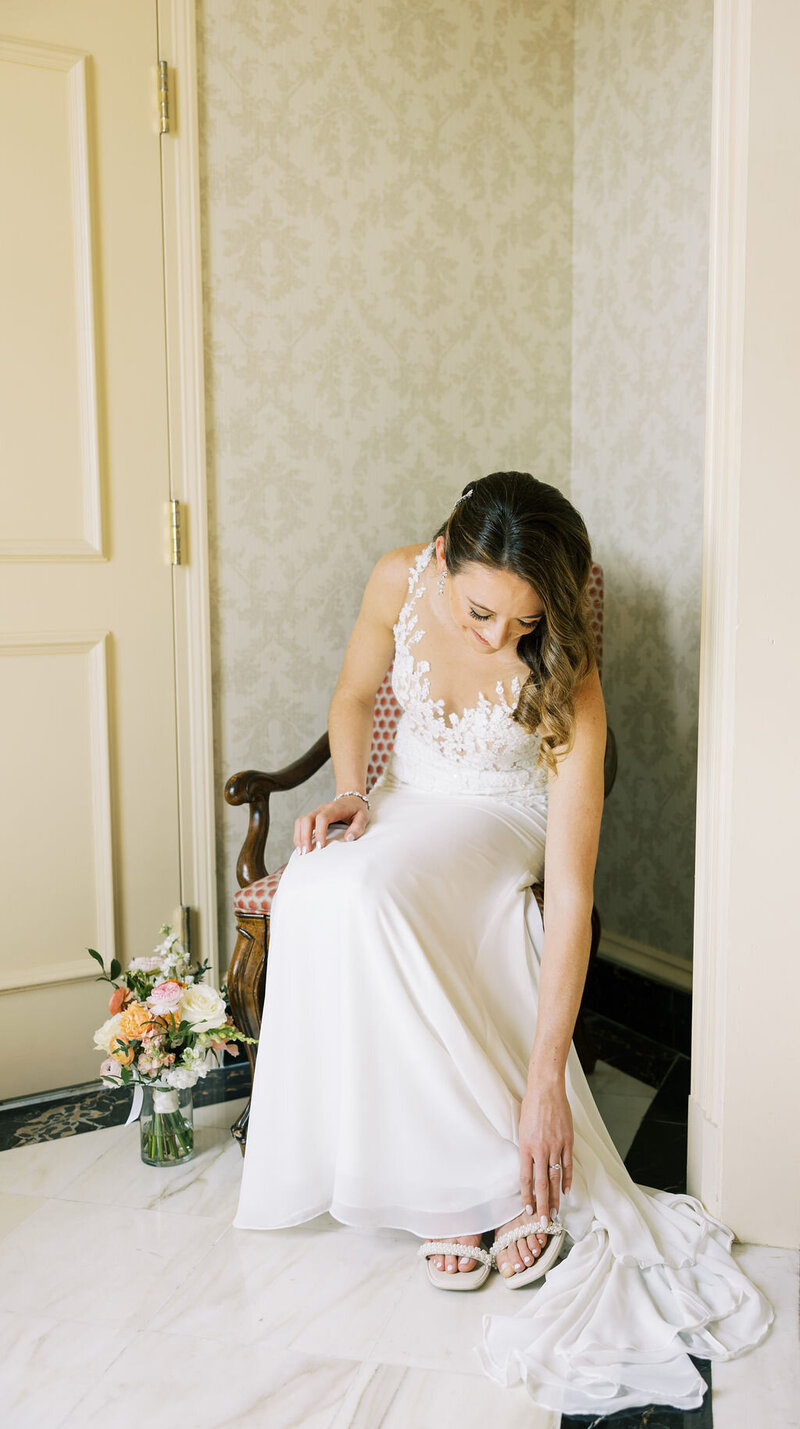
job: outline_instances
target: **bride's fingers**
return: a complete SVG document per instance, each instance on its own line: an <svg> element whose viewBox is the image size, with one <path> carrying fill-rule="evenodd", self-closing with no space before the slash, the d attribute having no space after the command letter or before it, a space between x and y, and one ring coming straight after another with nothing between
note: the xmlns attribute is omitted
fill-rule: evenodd
<svg viewBox="0 0 800 1429"><path fill-rule="evenodd" d="M303 853L308 852L311 847L311 837L313 821L313 815L306 815L297 819L295 825L295 846Z"/></svg>
<svg viewBox="0 0 800 1429"><path fill-rule="evenodd" d="M561 1184L562 1192L565 1197L568 1197L572 1184L573 1172L572 1153L571 1148L565 1148L561 1158L562 1163Z"/></svg>
<svg viewBox="0 0 800 1429"><path fill-rule="evenodd" d="M344 836L346 841L350 841L359 837L366 831L367 823L367 814L365 810L356 814L351 821L347 831Z"/></svg>
<svg viewBox="0 0 800 1429"><path fill-rule="evenodd" d="M531 1154L523 1150L521 1154L520 1179L520 1189L523 1206L526 1212L530 1216L534 1215L535 1205L533 1190L533 1164Z"/></svg>
<svg viewBox="0 0 800 1429"><path fill-rule="evenodd" d="M551 1159L544 1148L534 1163L535 1181L535 1204L537 1216L544 1218L546 1223L550 1218L550 1204L549 1199L550 1189L548 1179L548 1161Z"/></svg>
<svg viewBox="0 0 800 1429"><path fill-rule="evenodd" d="M326 836L329 822L329 818L322 812L318 812L314 821L314 830L317 850L326 846Z"/></svg>
<svg viewBox="0 0 800 1429"><path fill-rule="evenodd" d="M557 1217L559 1211L564 1151L558 1157L551 1162L548 1168L550 1207L551 1218Z"/></svg>

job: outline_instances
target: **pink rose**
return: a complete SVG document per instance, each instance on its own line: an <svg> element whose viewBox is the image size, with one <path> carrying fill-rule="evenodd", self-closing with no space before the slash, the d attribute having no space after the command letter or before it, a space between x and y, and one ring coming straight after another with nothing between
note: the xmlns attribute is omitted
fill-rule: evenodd
<svg viewBox="0 0 800 1429"><path fill-rule="evenodd" d="M155 985L147 999L147 1003L151 1008L156 1009L161 1013L174 1010L180 1002L183 994L183 986L175 980L168 980Z"/></svg>

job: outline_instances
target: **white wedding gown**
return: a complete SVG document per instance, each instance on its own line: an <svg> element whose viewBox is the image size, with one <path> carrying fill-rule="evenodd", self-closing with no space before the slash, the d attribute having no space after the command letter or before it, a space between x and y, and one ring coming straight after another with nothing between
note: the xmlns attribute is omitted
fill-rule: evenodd
<svg viewBox="0 0 800 1429"><path fill-rule="evenodd" d="M327 848L291 857L274 901L264 1010L235 1228L258 1229L292 1226L326 1212L347 1226L404 1228L424 1239L490 1231L520 1213L518 1123L535 1029L543 927L531 886L544 871L547 777L535 768L538 740L510 720L518 683L449 718L430 694L430 664L413 653L426 634L418 619L432 597L431 545L409 572L409 594L395 628L394 688L403 712L390 765L372 792L370 824L364 837L346 844L335 830ZM485 1315L478 1354L486 1374L504 1386L524 1382L536 1404L568 1414L604 1414L651 1402L689 1408L700 1405L705 1385L689 1356L726 1360L758 1342L768 1330L773 1309L728 1253L733 1234L692 1198L634 1185L608 1135L572 1047L566 1082L575 1130L573 1190L561 1216L571 1238L569 1253L535 1286L519 1292L506 1315Z"/></svg>

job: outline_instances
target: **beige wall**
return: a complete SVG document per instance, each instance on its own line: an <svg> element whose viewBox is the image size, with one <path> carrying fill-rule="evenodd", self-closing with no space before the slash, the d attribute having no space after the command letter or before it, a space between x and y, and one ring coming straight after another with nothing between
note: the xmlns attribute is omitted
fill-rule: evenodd
<svg viewBox="0 0 800 1429"><path fill-rule="evenodd" d="M299 754L324 728L329 698L368 571L384 549L431 535L466 479L503 466L529 469L565 488L569 481L573 0L425 4L298 0L289 7L272 0L198 0L204 247L217 785L240 767L276 768ZM244 818L219 799L218 813L222 967L231 944L233 871ZM328 782L319 778L310 794L276 800L271 865L285 857L293 818Z"/></svg>
<svg viewBox="0 0 800 1429"><path fill-rule="evenodd" d="M617 784L605 810L596 888L605 931L689 960L692 954L693 886L705 395L712 0L673 0L665 6L646 0L577 0L575 38L572 474L571 497L584 516L606 576L605 695L620 752Z"/></svg>

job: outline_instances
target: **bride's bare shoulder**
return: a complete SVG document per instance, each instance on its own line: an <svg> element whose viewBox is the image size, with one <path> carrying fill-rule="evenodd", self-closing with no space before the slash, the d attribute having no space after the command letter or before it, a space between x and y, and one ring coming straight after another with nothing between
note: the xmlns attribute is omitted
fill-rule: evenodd
<svg viewBox="0 0 800 1429"><path fill-rule="evenodd" d="M368 601L387 618L396 619L408 592L409 574L419 556L427 547L427 543L418 543L413 545L398 547L384 554L375 565L367 589Z"/></svg>

